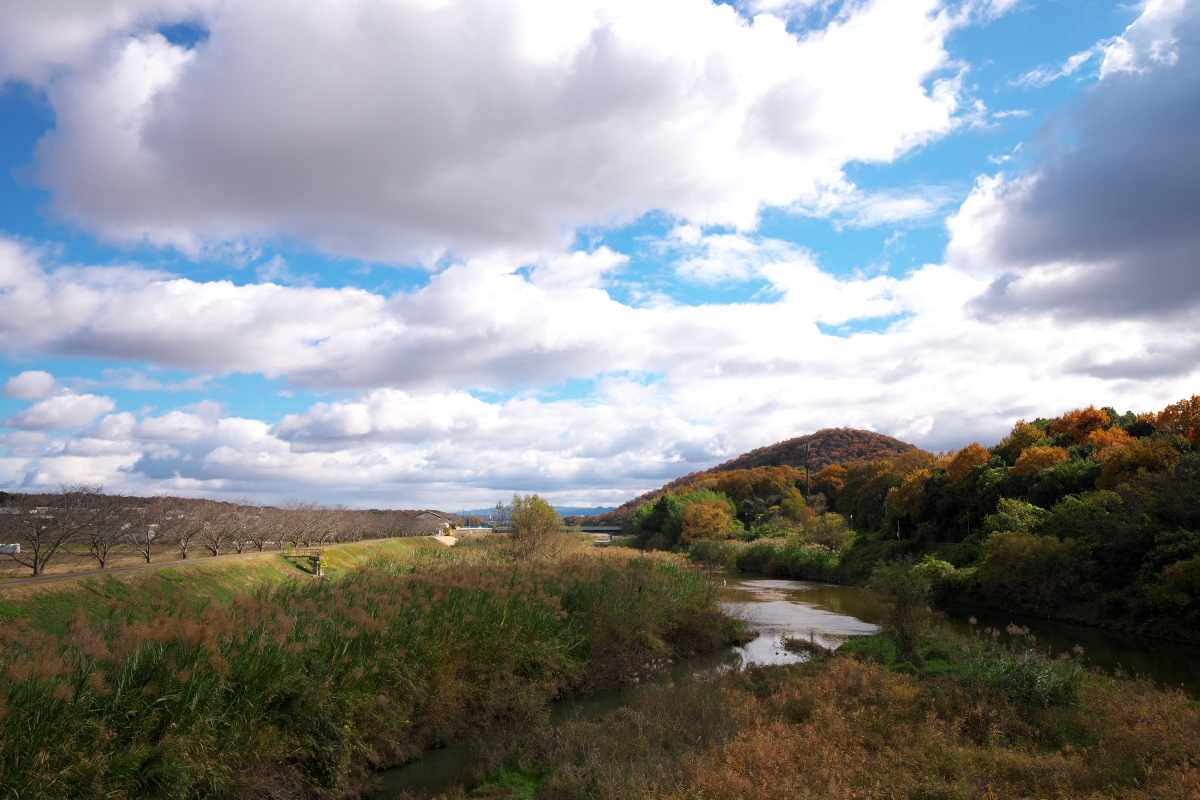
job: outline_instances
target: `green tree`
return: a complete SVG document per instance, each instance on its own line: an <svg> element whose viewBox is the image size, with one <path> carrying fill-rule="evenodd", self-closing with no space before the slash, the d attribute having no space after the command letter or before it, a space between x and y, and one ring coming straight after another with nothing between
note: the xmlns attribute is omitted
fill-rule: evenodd
<svg viewBox="0 0 1200 800"><path fill-rule="evenodd" d="M530 561L550 557L562 551L568 542L568 538L564 533L561 517L550 503L536 494L528 495L514 494L512 502L508 509L510 521L510 545L514 558L519 561Z"/></svg>

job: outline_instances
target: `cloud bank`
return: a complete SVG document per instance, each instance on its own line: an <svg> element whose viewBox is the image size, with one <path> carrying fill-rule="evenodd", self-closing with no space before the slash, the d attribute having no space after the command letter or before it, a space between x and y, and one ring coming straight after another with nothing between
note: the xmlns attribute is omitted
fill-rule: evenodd
<svg viewBox="0 0 1200 800"><path fill-rule="evenodd" d="M885 162L955 128L961 89L943 42L959 21L936 1L851 3L826 26L792 36L775 16L742 17L732 7L694 0L598 0L565 4L549 0L413 2L258 0L197 6L163 4L155 15L198 13L209 37L189 50L140 25L104 36L123 16L87 22L97 39L87 68L69 72L48 85L58 127L38 147L38 171L58 213L118 242L148 241L191 249L231 240L286 236L314 244L329 253L391 261L488 251L560 248L580 226L628 222L655 210L703 224L752 228L763 206L818 206L845 181L841 169L850 161ZM47 61L81 46L43 42Z"/></svg>

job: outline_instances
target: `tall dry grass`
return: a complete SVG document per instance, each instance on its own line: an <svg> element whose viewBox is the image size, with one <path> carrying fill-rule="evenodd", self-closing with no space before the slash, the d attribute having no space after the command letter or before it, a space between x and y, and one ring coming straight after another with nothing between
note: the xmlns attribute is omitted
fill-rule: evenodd
<svg viewBox="0 0 1200 800"><path fill-rule="evenodd" d="M940 798L946 800L997 798L1181 799L1200 797L1200 719L1196 704L1180 694L1164 693L1144 683L1088 676L1073 702L1032 707L953 672L934 676L905 675L874 663L841 656L802 665L749 670L698 683L649 689L636 702L598 721L579 720L544 730L530 744L493 757L493 765L506 764L538 779L538 797L555 800L655 798L721 800L792 800L796 798ZM478 797L506 797L483 788Z"/></svg>
<svg viewBox="0 0 1200 800"><path fill-rule="evenodd" d="M20 622L0 630L0 798L338 797L377 767L403 762L429 747L497 722L533 717L557 694L581 691L619 679L625 666L648 657L717 646L726 627L705 578L677 558L629 554L576 554L557 562L516 565L490 562L486 554L468 549L411 566L381 560L338 582L300 582L196 609L194 598L133 595L77 615L64 635L48 634Z"/></svg>

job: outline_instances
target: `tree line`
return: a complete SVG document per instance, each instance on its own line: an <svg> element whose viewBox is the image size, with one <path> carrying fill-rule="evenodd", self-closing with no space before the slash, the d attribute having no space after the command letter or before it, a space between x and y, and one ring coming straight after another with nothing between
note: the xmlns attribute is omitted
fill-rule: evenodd
<svg viewBox="0 0 1200 800"><path fill-rule="evenodd" d="M80 484L41 494L5 493L0 498L0 545L4 545L3 557L41 576L53 561L70 558L94 561L98 569L108 568L116 557L135 555L149 564L155 556L186 559L198 553L215 556L296 546L310 547L367 539L430 533L431 523L416 518L419 512L365 511L294 500L275 506L258 506L244 500L224 501L170 497L130 497L106 493L101 486Z"/></svg>
<svg viewBox="0 0 1200 800"><path fill-rule="evenodd" d="M1147 414L1087 406L1053 418L1018 421L1001 443L988 448L976 442L957 451L937 454L917 449L865 462L829 465L810 477L798 467L781 466L696 474L676 482L668 492L631 510L624 529L642 548L689 549L695 557L751 571L862 584L878 565L904 559L923 571L943 598L1193 640L1200 629L1200 395Z"/></svg>

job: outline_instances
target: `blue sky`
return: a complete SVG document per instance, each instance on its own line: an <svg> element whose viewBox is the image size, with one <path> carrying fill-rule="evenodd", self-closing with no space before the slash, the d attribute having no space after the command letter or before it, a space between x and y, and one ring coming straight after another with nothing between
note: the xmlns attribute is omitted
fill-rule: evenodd
<svg viewBox="0 0 1200 800"><path fill-rule="evenodd" d="M351 2L332 7L312 0L68 0L0 9L0 489L30 490L84 481L117 491L278 500L295 496L360 506L481 508L518 491L537 491L563 505L606 505L763 445L830 426L868 427L936 450L997 441L1017 420L1095 403L1151 411L1195 392L1200 339L1191 318L1200 293L1195 260L1200 158L1194 135L1200 84L1196 3L1176 0L1130 5L1087 0L850 2L759 0L716 5L698 0Z"/></svg>

